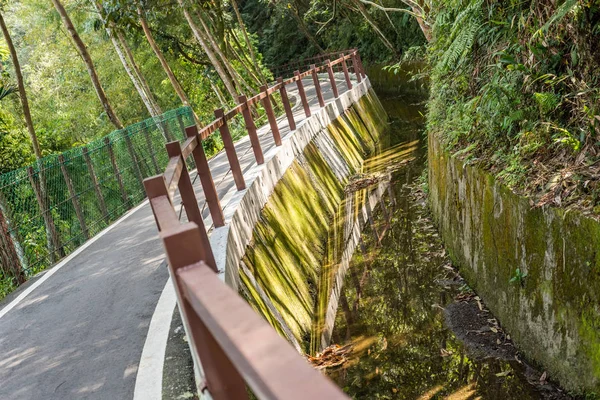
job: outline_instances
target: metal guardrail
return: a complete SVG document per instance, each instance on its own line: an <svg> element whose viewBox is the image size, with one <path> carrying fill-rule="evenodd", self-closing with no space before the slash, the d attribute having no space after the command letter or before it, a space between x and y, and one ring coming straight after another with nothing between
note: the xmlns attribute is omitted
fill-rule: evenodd
<svg viewBox="0 0 600 400"><path fill-rule="evenodd" d="M166 144L169 161L163 174L146 179L144 184L167 256L170 272L175 284L180 310L190 336L190 345L193 355L204 371L207 388L213 399L248 399L246 384L259 399L297 399L314 398L343 399L347 398L341 390L307 363L288 342L284 339L235 292L219 279L216 264L185 160L192 155L195 163L214 226L219 227L225 224L223 211L201 141L219 129L237 190L244 190L246 185L227 122L242 113L257 164L263 164L264 160L251 107L261 102L266 113L276 146L281 146L281 138L270 96L279 91L290 129L295 131L296 125L286 90L287 85L296 84L306 117L312 114L301 79L312 75L320 108L325 105L317 73L327 71L334 97L340 97L333 72L336 66L342 71L348 88L352 87L347 61L351 62L352 71L360 83L365 75L357 50L349 50L333 61L326 58L321 66L312 65L304 72L295 69L293 77L285 80L280 77L272 87L263 86L260 93L248 99L240 95L238 106L226 112L221 109L215 110L215 120L200 130L195 126L185 128L187 139L181 144L177 141ZM173 199L178 189L189 222L181 224L173 204Z"/></svg>

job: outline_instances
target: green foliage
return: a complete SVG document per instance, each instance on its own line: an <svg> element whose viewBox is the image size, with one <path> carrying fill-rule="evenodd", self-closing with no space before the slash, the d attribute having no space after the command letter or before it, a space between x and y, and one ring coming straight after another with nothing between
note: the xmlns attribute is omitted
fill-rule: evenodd
<svg viewBox="0 0 600 400"><path fill-rule="evenodd" d="M513 275L509 281L509 283L516 283L522 286L524 286L524 281L528 274L526 272L524 273L519 269L521 268L516 268L516 269Z"/></svg>
<svg viewBox="0 0 600 400"><path fill-rule="evenodd" d="M473 143L478 144L463 154L478 160L513 188L544 192L548 178L539 174L563 170L576 163L591 165L598 160L597 141L598 107L600 96L598 85L600 50L596 45L600 31L600 8L596 3L579 0L560 1L555 4L545 0L494 2L479 0L434 1L431 14L434 37L427 50L431 69L431 96L428 112L428 130L440 136L449 148L466 149ZM586 195L599 185L593 178L591 186L578 189L578 195Z"/></svg>
<svg viewBox="0 0 600 400"><path fill-rule="evenodd" d="M316 54L320 52L299 28L299 22L293 16L293 11L297 10L310 33L326 52L357 47L363 60L373 62L387 62L393 60L394 56L383 44L373 29L356 9L356 5L350 0L331 2L320 0L293 0L281 2L266 2L262 0L247 0L242 4L244 18L251 32L255 33L258 40L258 47L265 58L265 63L271 67ZM400 53L414 46L422 45L426 42L416 20L406 13L394 12L385 13L372 7L367 7L368 13L374 20L381 31ZM390 7L406 7L394 1L385 1L381 4Z"/></svg>

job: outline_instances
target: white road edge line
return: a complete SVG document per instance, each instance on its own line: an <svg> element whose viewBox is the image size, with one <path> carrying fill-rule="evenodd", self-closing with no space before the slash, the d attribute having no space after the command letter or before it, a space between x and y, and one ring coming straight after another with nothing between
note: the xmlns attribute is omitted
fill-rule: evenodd
<svg viewBox="0 0 600 400"><path fill-rule="evenodd" d="M129 211L119 219L89 240L64 259L49 270L35 282L7 305L0 311L0 319L15 307L33 291L65 265L87 248L131 215L148 203L147 199L140 204Z"/></svg>
<svg viewBox="0 0 600 400"><path fill-rule="evenodd" d="M176 294L173 282L170 277L165 286L159 299L150 323L147 336L143 348L137 373L133 398L135 400L162 400L162 381L165 355L172 318L176 303Z"/></svg>

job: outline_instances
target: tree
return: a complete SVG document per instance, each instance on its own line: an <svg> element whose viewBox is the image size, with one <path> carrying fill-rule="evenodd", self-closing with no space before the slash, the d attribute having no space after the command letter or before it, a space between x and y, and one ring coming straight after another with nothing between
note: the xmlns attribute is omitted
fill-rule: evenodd
<svg viewBox="0 0 600 400"><path fill-rule="evenodd" d="M52 0L52 1L62 20L66 28L69 33L74 44L86 66L89 75L97 95L111 123L118 129L122 129L123 125L113 109L108 99L100 82L96 69L89 53L85 45L81 39L74 26L64 7L59 0Z"/></svg>
<svg viewBox="0 0 600 400"><path fill-rule="evenodd" d="M98 13L108 35L126 72L151 116L156 117L162 113L151 91L142 84L141 79L141 75L138 71L135 61L131 54L127 57L125 53L125 49L129 50L127 45L122 35L115 26L114 22L106 20L102 5L96 0L90 0Z"/></svg>
<svg viewBox="0 0 600 400"><path fill-rule="evenodd" d="M146 38L152 49L159 61L169 80L177 95L185 106L191 106L188 97L178 81L160 49L155 41L142 9L139 5L137 9L139 20Z"/></svg>
<svg viewBox="0 0 600 400"><path fill-rule="evenodd" d="M14 68L23 112L35 156L38 162L42 159L42 155L33 123L26 91L19 61L17 53L6 25L2 13L0 13L0 25L6 42L10 52ZM47 210L49 208L46 206L47 194L46 183L42 172L42 168L40 168L39 178L40 182L41 199L40 210L42 212L46 228L47 247L52 261L54 258L54 252L58 250L58 242L54 224ZM17 277L19 281L23 279L22 270ZM60 250L59 255L64 255Z"/></svg>

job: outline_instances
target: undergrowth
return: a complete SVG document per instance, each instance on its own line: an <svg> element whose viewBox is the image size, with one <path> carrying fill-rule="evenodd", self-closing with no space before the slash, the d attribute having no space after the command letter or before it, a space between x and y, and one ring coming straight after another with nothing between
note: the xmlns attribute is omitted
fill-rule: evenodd
<svg viewBox="0 0 600 400"><path fill-rule="evenodd" d="M454 0L438 0L432 15L434 38L428 49L431 96L428 111L428 131L438 135L449 149L473 163L477 163L488 169L515 191L531 195L537 204L574 205L588 211L600 212L600 143L598 135L600 121L598 81L600 77L600 2L587 0L536 0L532 1Z"/></svg>

